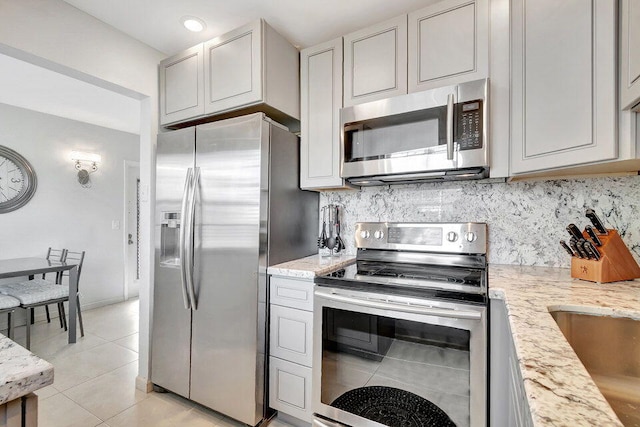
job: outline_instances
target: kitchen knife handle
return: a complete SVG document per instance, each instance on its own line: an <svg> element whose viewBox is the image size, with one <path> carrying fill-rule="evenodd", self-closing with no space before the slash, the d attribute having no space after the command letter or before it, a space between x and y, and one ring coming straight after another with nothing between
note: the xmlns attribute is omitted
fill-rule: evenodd
<svg viewBox="0 0 640 427"><path fill-rule="evenodd" d="M608 234L608 232L603 223L596 214L594 210L592 209L587 209L586 212L586 217L591 221L593 225L600 234L604 234L604 235Z"/></svg>
<svg viewBox="0 0 640 427"><path fill-rule="evenodd" d="M566 228L570 235L574 237L577 241L583 238L583 236L580 230L579 229L575 224L571 223Z"/></svg>
<svg viewBox="0 0 640 427"><path fill-rule="evenodd" d="M586 239L582 238L577 241L577 246L578 250L582 252L582 254L586 259L590 259L595 258L588 249L585 244L587 243Z"/></svg>
<svg viewBox="0 0 640 427"><path fill-rule="evenodd" d="M577 239L574 237L573 236L570 240L569 244L571 249L572 249L576 256L580 258L584 258L583 254L580 251L577 246Z"/></svg>
<svg viewBox="0 0 640 427"><path fill-rule="evenodd" d="M454 148L454 128L454 94L448 94L447 103L446 131L447 155L447 160L453 160Z"/></svg>
<svg viewBox="0 0 640 427"><path fill-rule="evenodd" d="M594 231L592 226L588 225L585 228L585 229L587 233L590 237L595 245L598 246L602 246L602 242L601 241Z"/></svg>
<svg viewBox="0 0 640 427"><path fill-rule="evenodd" d="M601 256L600 252L598 250L591 241L586 241L584 244L585 249L590 253L595 260L600 260Z"/></svg>
<svg viewBox="0 0 640 427"><path fill-rule="evenodd" d="M564 240L560 240L560 244L567 253L571 256L575 256L575 255L572 249L568 246Z"/></svg>

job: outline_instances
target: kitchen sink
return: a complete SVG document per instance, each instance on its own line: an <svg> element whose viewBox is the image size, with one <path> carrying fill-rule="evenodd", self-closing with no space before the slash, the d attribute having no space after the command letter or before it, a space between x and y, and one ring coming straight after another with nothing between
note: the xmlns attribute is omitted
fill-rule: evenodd
<svg viewBox="0 0 640 427"><path fill-rule="evenodd" d="M569 343L624 426L640 427L640 320L583 314L566 311L552 311L551 314L560 328Z"/></svg>

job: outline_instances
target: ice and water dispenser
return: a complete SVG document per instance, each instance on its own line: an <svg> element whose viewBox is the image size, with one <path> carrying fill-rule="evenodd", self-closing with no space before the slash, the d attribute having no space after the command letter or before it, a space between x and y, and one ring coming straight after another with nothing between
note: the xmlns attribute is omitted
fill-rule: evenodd
<svg viewBox="0 0 640 427"><path fill-rule="evenodd" d="M160 258L160 265L166 267L180 268L180 242L181 212L162 212L161 233Z"/></svg>

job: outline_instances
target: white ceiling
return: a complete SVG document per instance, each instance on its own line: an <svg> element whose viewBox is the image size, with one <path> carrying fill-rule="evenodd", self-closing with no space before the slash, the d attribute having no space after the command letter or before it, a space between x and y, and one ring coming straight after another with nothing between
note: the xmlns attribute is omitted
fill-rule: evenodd
<svg viewBox="0 0 640 427"><path fill-rule="evenodd" d="M65 0L66 2L150 46L166 54L171 55L196 44L213 38L258 18L263 18L294 45L303 48L332 39L367 26L434 3L439 0L108 0ZM202 33L192 33L182 26L180 18L187 15L201 18L208 26Z"/></svg>
<svg viewBox="0 0 640 427"><path fill-rule="evenodd" d="M140 101L50 70L4 55L0 54L0 103L11 105L40 112L135 134L140 134Z"/></svg>

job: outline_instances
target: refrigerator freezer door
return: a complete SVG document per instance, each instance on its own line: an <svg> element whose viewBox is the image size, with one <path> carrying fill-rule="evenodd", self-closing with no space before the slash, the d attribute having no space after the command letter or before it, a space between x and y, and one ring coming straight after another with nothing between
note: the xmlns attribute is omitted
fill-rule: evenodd
<svg viewBox="0 0 640 427"><path fill-rule="evenodd" d="M151 356L152 382L184 397L189 397L191 326L191 311L185 308L184 290L182 280L182 267L180 259L180 231L183 225L181 215L183 197L188 168L193 168L195 145L195 129L191 128L158 135L156 180L155 257L154 302Z"/></svg>
<svg viewBox="0 0 640 427"><path fill-rule="evenodd" d="M268 182L269 131L261 113L196 127L196 166L200 168L200 179L196 189L195 254L195 290L198 308L193 311L192 346L191 399L201 404L249 425L256 425L262 418L261 378L263 374L263 351L258 350L258 285L261 256L266 250L266 210Z"/></svg>

